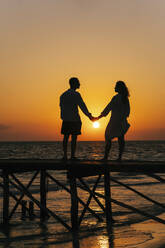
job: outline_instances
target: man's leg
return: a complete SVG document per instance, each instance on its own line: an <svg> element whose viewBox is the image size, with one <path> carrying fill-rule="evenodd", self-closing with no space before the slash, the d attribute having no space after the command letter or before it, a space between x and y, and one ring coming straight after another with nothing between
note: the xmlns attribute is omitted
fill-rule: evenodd
<svg viewBox="0 0 165 248"><path fill-rule="evenodd" d="M125 144L124 135L123 135L119 137L118 137L119 151L119 156L118 160L121 161L124 150Z"/></svg>
<svg viewBox="0 0 165 248"><path fill-rule="evenodd" d="M62 158L67 159L67 147L69 136L67 133L65 136L64 134L63 143L63 147L64 157Z"/></svg>
<svg viewBox="0 0 165 248"><path fill-rule="evenodd" d="M77 141L77 135L72 135L71 138L72 136L71 141L71 157L72 159L75 158L76 147Z"/></svg>
<svg viewBox="0 0 165 248"><path fill-rule="evenodd" d="M106 140L105 151L104 158L102 159L107 160L108 158L108 157L111 147L111 140Z"/></svg>

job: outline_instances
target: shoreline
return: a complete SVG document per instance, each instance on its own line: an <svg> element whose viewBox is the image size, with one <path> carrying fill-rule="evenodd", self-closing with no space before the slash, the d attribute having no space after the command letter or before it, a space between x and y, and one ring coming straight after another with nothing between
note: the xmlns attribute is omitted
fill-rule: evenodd
<svg viewBox="0 0 165 248"><path fill-rule="evenodd" d="M78 242L75 238L74 244L79 244L80 248L102 248L100 247L109 248L109 247L116 248L156 248L165 248L165 239L164 235L165 231L165 225L156 222L151 220L147 220L142 222L124 226L114 226L112 233L111 232L109 237L105 226L100 229L90 230L84 230L79 234L80 238ZM62 248L75 248L79 247L73 244L72 237L71 233L64 232L63 234L58 231L58 227L54 222L48 223L31 223L27 220L26 225L16 225L11 228L10 231L11 232L10 237L4 237L4 234L1 233L0 242L0 248L9 247L17 248L19 244L19 247L38 248L41 247L45 248L49 246L51 248ZM165 218L165 214L161 214L160 217Z"/></svg>
<svg viewBox="0 0 165 248"><path fill-rule="evenodd" d="M165 246L165 235L164 237L165 231L165 225L160 223L158 223L152 220L148 220L141 223L135 224L133 225L134 227L137 231L139 230L145 233L146 233L150 234L152 238L146 242L140 245L139 243L138 248L152 248L150 247L157 248L164 248ZM164 213L159 216L161 219L165 219L165 213Z"/></svg>

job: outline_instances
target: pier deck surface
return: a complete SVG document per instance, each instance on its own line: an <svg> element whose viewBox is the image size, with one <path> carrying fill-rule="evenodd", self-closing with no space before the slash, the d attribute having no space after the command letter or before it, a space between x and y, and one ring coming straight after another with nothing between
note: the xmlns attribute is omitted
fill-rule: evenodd
<svg viewBox="0 0 165 248"><path fill-rule="evenodd" d="M44 169L49 170L66 170L71 169L75 176L88 176L94 174L102 174L105 169L111 172L127 172L150 173L165 173L165 161L159 161L161 162L153 161L145 161L125 160L121 162L113 161L107 161L107 162L95 160L89 160L69 161L71 160L65 161L50 159L11 159L13 160L8 159L2 160L1 158L0 163L0 170L8 170L14 172L19 172Z"/></svg>

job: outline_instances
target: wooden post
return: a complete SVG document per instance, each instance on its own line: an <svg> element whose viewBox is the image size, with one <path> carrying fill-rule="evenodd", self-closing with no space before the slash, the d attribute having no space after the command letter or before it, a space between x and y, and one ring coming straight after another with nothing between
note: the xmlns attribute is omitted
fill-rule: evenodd
<svg viewBox="0 0 165 248"><path fill-rule="evenodd" d="M107 171L105 168L104 179L104 183L105 199L105 210L106 218L107 226L111 226L110 225L113 220L112 217L112 213L111 198L110 180L110 173L107 168Z"/></svg>
<svg viewBox="0 0 165 248"><path fill-rule="evenodd" d="M9 182L13 184L12 185L20 191L22 192L29 198L41 209L42 209L45 214L46 218L48 216L49 218L49 214L53 216L56 219L64 226L68 229L67 230L71 231L71 230L70 226L57 215L49 209L44 207L38 200L34 198L30 192L31 191L28 191L26 187L12 174L11 175L12 177L16 183L15 183L11 181Z"/></svg>
<svg viewBox="0 0 165 248"><path fill-rule="evenodd" d="M29 201L29 218L32 220L34 217L34 202L33 201Z"/></svg>
<svg viewBox="0 0 165 248"><path fill-rule="evenodd" d="M7 170L4 170L3 173L3 185L4 183L3 192L3 224L6 224L4 225L8 224L9 220L9 175Z"/></svg>
<svg viewBox="0 0 165 248"><path fill-rule="evenodd" d="M43 169L41 169L40 178L40 202L43 207L46 208L46 190L47 192L46 187L46 171ZM40 212L40 218L44 219L47 215L43 209L41 207Z"/></svg>
<svg viewBox="0 0 165 248"><path fill-rule="evenodd" d="M71 198L71 217L72 231L77 232L78 232L79 227L78 222L78 201L77 190L76 177L73 176L69 170L68 176L70 184Z"/></svg>
<svg viewBox="0 0 165 248"><path fill-rule="evenodd" d="M26 200L22 200L22 212L21 219L24 220L25 220L26 216L26 211L27 213L26 209L27 211L27 201Z"/></svg>

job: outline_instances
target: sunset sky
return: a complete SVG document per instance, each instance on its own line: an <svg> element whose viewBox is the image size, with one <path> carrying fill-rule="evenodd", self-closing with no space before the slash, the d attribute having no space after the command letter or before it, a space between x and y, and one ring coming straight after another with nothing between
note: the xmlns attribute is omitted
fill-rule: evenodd
<svg viewBox="0 0 165 248"><path fill-rule="evenodd" d="M99 115L115 93L114 88L116 80L122 80L126 82L130 91L131 114L129 120L131 127L126 137L127 140L165 140L165 31L165 0L160 0L0 0L0 26L1 34L0 45L1 49L0 56L1 71L0 76L0 97L1 101L0 108L0 141L43 140L62 140L60 132L61 125L59 103L59 98L62 92L69 88L68 79L74 75L79 78L81 85L79 90L90 112L95 116ZM104 140L104 131L111 115L101 119L99 128L93 128L91 121L80 112L83 121L82 134L78 140Z"/></svg>

